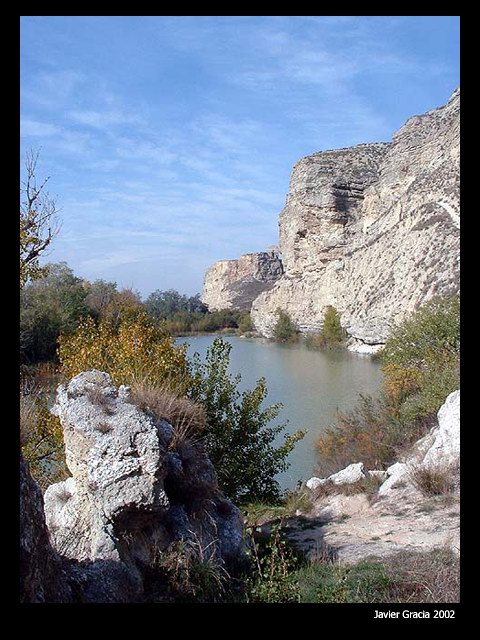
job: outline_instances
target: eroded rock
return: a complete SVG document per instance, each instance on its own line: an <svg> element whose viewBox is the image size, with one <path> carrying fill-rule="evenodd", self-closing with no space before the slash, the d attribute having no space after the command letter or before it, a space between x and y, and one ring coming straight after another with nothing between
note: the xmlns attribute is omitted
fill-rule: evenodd
<svg viewBox="0 0 480 640"><path fill-rule="evenodd" d="M302 332L320 331L327 305L333 305L341 314L342 324L352 338L352 347L368 353L368 345L384 344L393 326L433 297L459 292L459 127L460 93L457 89L445 106L409 119L388 144L366 144L344 149L316 153L299 161L293 169L286 205L280 215L280 244L284 274L273 287L254 300L252 307L252 320L255 327L263 336L272 337L277 307L285 310Z"/></svg>
<svg viewBox="0 0 480 640"><path fill-rule="evenodd" d="M202 296L202 300L208 307L210 311L225 309L236 309L246 311L250 311L254 299L258 297L261 293L271 289L283 273L282 261L274 250L268 252L252 253L241 256L238 260L224 260L214 263L207 271L205 275Z"/></svg>
<svg viewBox="0 0 480 640"><path fill-rule="evenodd" d="M59 387L53 412L58 415L63 426L66 451L66 463L73 477L49 487L45 494L45 509L46 521L54 548L63 557L86 563L98 572L103 565L110 578L112 566L123 574L122 593L128 591L130 600L142 593L144 572L158 555L172 543L179 540L192 541L201 547L206 557L214 556L227 564L239 558L243 551L243 523L239 510L219 491L215 469L203 450L195 443L185 442L172 447L172 426L144 413L128 401L128 390L124 386L118 392L107 373L93 370L78 375L67 384Z"/></svg>

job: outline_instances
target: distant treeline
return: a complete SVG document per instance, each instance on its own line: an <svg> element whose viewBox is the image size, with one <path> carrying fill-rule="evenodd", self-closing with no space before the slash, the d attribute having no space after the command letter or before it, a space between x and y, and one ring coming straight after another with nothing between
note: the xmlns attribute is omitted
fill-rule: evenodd
<svg viewBox="0 0 480 640"><path fill-rule="evenodd" d="M213 332L225 329L247 332L251 329L249 313L225 310L210 313L200 299L200 294L189 297L171 289L166 291L156 290L143 301L137 291L127 288L119 290L116 283L98 279L93 282L77 277L65 262L48 264L45 276L24 286L20 295L20 355L22 364L33 364L44 361L52 361L56 359L59 335L74 333L81 321L90 316L96 323L106 320L116 326L124 319L145 312L162 327L166 334L173 336L199 332Z"/></svg>

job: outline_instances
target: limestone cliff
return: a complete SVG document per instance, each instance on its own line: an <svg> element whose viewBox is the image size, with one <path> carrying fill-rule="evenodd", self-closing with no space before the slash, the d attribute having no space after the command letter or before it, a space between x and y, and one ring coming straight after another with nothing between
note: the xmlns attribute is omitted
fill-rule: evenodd
<svg viewBox="0 0 480 640"><path fill-rule="evenodd" d="M458 88L446 105L422 115L413 117L395 134L391 143L366 144L344 149L316 153L299 161L294 167L285 208L280 215L280 246L283 262L284 274L273 287L256 298L252 306L252 319L256 328L265 336L271 336L278 308L286 310L301 330L306 332L320 330L326 305L333 305L342 314L342 323L350 335L360 343L377 344L384 342L392 326L432 297L459 292L459 125L460 92Z"/></svg>
<svg viewBox="0 0 480 640"><path fill-rule="evenodd" d="M245 254L237 260L224 260L214 263L207 271L205 276L202 297L202 301L208 306L210 311L225 309L236 309L249 311L254 299L262 293L272 288L274 284L283 274L282 262L275 251Z"/></svg>

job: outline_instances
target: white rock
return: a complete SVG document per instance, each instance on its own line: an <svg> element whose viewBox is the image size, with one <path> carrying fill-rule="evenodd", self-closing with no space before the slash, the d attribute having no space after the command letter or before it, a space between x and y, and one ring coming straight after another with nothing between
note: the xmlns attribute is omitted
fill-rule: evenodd
<svg viewBox="0 0 480 640"><path fill-rule="evenodd" d="M384 344L379 344L373 345L361 343L355 343L347 346L348 350L355 353L369 355L373 355L379 352L383 348Z"/></svg>
<svg viewBox="0 0 480 640"><path fill-rule="evenodd" d="M409 466L405 463L398 462L389 467L386 471L388 477L386 481L381 485L378 491L379 495L384 495L389 492L393 489L395 484L406 476L409 470Z"/></svg>
<svg viewBox="0 0 480 640"><path fill-rule="evenodd" d="M309 489L313 490L317 488L327 482L327 479L321 479L317 477L313 477L308 480L307 479L306 485Z"/></svg>
<svg viewBox="0 0 480 640"><path fill-rule="evenodd" d="M328 477L328 480L336 484L349 484L354 483L365 478L366 477L363 471L365 465L361 462L351 464L345 468L338 472Z"/></svg>
<svg viewBox="0 0 480 640"><path fill-rule="evenodd" d="M459 460L460 448L460 389L450 394L438 412L438 419L439 425L436 429L432 430L433 443L428 450L425 455L422 465L430 466L455 464Z"/></svg>

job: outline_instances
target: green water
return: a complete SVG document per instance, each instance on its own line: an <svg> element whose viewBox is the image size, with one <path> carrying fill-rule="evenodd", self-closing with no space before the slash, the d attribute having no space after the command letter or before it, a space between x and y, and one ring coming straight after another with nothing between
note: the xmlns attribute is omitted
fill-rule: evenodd
<svg viewBox="0 0 480 640"><path fill-rule="evenodd" d="M315 474L315 454L314 443L319 433L334 422L337 409L346 410L353 407L359 394L376 394L380 387L381 377L380 365L367 356L350 353L346 350L330 351L316 351L307 349L303 344L284 345L267 341L229 336L222 338L231 343L230 370L232 374L240 373L242 377L241 390L252 388L260 377L266 377L268 393L267 404L284 403L277 421L283 424L288 420L287 431L292 432L300 428L308 430L307 436L298 443L289 457L290 467L285 473L279 475L278 479L283 489L294 488L299 480L306 480ZM199 353L202 359L216 336L209 335L177 339L179 343L189 342L188 354Z"/></svg>

